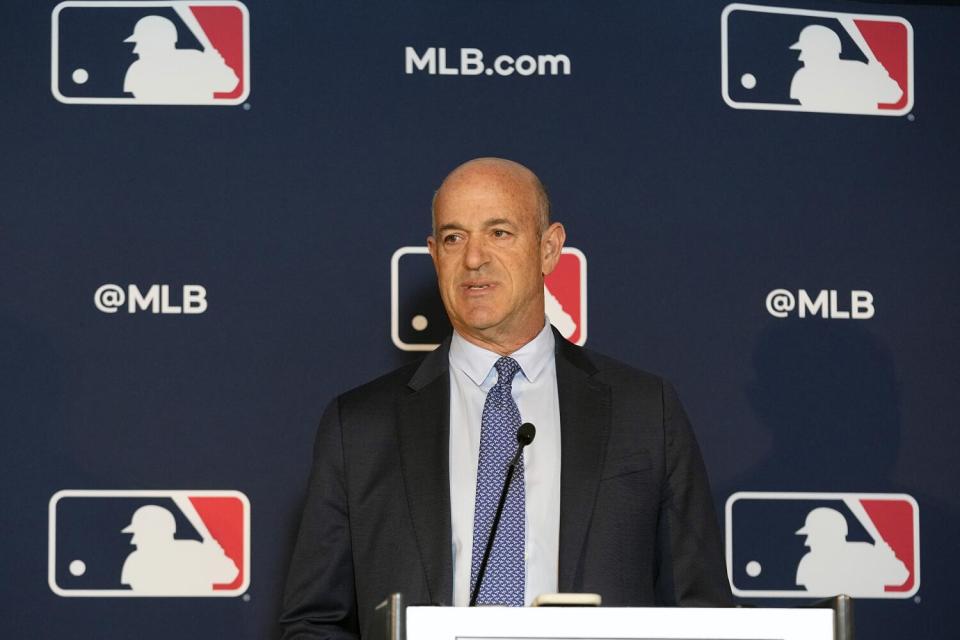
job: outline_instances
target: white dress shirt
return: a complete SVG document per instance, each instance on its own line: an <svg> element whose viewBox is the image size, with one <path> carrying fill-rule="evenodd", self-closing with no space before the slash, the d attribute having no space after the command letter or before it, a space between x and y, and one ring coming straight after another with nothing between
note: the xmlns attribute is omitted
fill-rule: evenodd
<svg viewBox="0 0 960 640"><path fill-rule="evenodd" d="M559 407L554 352L555 342L549 322L533 340L510 355L521 366L512 383L512 395L518 406L521 420L536 425L535 441L524 450L525 502L525 604L529 605L539 594L557 592L558 578L561 444ZM494 365L501 355L470 343L454 331L449 352L450 372L450 426L449 453L453 570L453 601L456 607L469 604L473 537L473 525L482 413L487 392L496 384L498 375Z"/></svg>

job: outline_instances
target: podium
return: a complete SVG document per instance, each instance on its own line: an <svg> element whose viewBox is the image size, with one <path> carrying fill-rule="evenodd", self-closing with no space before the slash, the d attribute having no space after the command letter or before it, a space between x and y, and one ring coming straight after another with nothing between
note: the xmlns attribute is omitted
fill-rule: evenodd
<svg viewBox="0 0 960 640"><path fill-rule="evenodd" d="M851 598L842 595L805 608L662 608L544 607L538 608L405 606L401 594L394 594L377 607L371 640L754 640L852 640Z"/></svg>

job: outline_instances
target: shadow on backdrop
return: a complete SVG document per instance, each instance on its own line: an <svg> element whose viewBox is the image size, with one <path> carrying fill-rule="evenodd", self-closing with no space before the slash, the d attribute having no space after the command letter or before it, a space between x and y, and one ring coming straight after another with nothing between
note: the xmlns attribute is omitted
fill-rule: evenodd
<svg viewBox="0 0 960 640"><path fill-rule="evenodd" d="M772 449L764 461L738 478L734 490L847 491L888 491L891 486L891 477L899 453L901 436L899 386L891 354L883 343L859 324L811 319L794 322L775 322L762 332L753 355L755 376L746 389L748 400L763 427L771 434Z"/></svg>

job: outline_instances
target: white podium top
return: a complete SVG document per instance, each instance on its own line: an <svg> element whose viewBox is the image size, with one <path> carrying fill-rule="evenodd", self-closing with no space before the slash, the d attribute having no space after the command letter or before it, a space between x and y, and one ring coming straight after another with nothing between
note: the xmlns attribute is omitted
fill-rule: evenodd
<svg viewBox="0 0 960 640"><path fill-rule="evenodd" d="M458 608L448 607L408 607L406 611L407 621L407 640L663 640L672 639L695 640L833 640L833 610L827 609L614 608L516 608L494 607Z"/></svg>

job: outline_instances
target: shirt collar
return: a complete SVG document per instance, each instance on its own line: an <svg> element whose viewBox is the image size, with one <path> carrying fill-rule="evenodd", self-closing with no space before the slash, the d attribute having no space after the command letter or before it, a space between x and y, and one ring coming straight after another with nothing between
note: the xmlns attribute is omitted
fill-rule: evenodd
<svg viewBox="0 0 960 640"><path fill-rule="evenodd" d="M463 372L480 387L488 377L496 362L501 356L494 352L469 342L454 330L449 351L449 363ZM509 356L518 362L523 374L529 382L534 382L554 355L555 341L550 323L546 321L544 327L532 340L525 344Z"/></svg>

